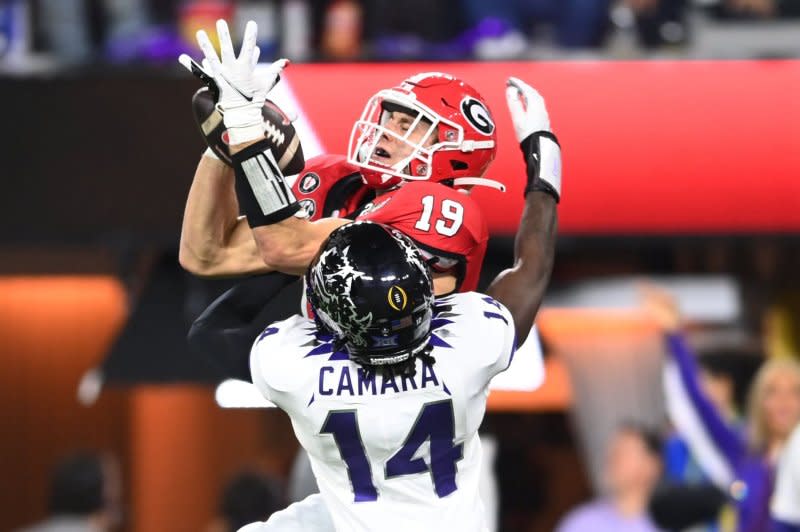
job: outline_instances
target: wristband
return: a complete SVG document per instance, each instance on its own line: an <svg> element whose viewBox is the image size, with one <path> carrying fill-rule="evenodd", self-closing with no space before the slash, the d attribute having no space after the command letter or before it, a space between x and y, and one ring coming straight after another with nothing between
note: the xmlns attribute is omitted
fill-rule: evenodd
<svg viewBox="0 0 800 532"><path fill-rule="evenodd" d="M527 169L527 184L524 191L524 197L533 190L545 192L553 196L558 203L561 193L561 154L560 145L555 135L548 131L539 131L528 136L520 144Z"/></svg>
<svg viewBox="0 0 800 532"><path fill-rule="evenodd" d="M301 208L280 170L269 148L269 142L265 139L247 147L232 156L235 175L236 194L241 208L247 218L250 228L277 223L292 216Z"/></svg>

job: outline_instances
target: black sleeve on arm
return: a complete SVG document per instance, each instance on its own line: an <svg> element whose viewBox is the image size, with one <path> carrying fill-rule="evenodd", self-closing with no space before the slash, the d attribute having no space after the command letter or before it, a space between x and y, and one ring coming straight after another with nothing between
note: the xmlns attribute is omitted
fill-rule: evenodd
<svg viewBox="0 0 800 532"><path fill-rule="evenodd" d="M667 530L680 530L716 520L727 498L724 492L712 484L665 484L658 487L652 495L649 507L649 514L658 527Z"/></svg>
<svg viewBox="0 0 800 532"><path fill-rule="evenodd" d="M192 324L187 337L190 348L194 353L203 357L226 378L234 378L252 382L249 364L249 357L252 344L260 332L269 324L297 313L302 285L298 277L277 272L247 278L223 294L208 306Z"/></svg>

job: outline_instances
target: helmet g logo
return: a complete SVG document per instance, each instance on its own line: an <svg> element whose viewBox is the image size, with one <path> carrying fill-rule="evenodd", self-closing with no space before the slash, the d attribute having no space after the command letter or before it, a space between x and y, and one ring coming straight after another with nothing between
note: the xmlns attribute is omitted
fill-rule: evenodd
<svg viewBox="0 0 800 532"><path fill-rule="evenodd" d="M480 133L489 137L493 132L495 127L488 110L483 103L476 99L468 96L462 100L460 105L461 111L469 123Z"/></svg>
<svg viewBox="0 0 800 532"><path fill-rule="evenodd" d="M405 309L407 305L407 294L401 287L397 286L391 286L388 292L387 297L389 305L395 310L399 312Z"/></svg>

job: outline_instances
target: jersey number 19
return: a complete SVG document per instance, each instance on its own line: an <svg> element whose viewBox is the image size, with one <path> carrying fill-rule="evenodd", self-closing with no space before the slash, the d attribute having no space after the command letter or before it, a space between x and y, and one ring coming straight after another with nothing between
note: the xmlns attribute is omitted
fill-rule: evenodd
<svg viewBox="0 0 800 532"><path fill-rule="evenodd" d="M447 237L452 237L457 233L463 222L464 207L459 203L450 199L444 199L441 204L440 209L440 214L434 224L436 232ZM415 223L415 228L421 231L429 231L431 228L431 219L433 215L435 200L434 195L427 195L421 198L423 209L420 219Z"/></svg>
<svg viewBox="0 0 800 532"><path fill-rule="evenodd" d="M454 417L452 401L448 399L424 404L402 447L385 463L385 478L390 478L421 473L429 471L432 477L435 491L440 498L446 496L457 489L455 478L457 470L456 463L463 458L463 443L454 446ZM372 480L372 472L359 431L356 410L330 411L319 433L324 434L332 434L341 456L347 467L356 502L374 501L378 499L378 492ZM414 458L415 453L426 440L430 440L430 455L427 463L422 457Z"/></svg>

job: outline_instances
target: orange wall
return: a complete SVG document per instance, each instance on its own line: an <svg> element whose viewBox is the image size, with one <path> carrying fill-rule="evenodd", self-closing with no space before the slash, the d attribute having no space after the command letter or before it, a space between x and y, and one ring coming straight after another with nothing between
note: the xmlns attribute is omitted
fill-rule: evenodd
<svg viewBox="0 0 800 532"><path fill-rule="evenodd" d="M264 470L283 477L297 447L287 419L282 412L257 410L234 411L220 409L214 404L212 389L198 386L138 386L131 389L105 388L97 402L89 408L78 405L75 391L82 374L99 364L127 316L127 302L122 284L108 276L59 276L55 277L0 277L0 362L0 463L3 473L0 482L0 530L9 530L44 517L50 467L67 452L82 448L110 450L121 459L127 520L125 530L142 531L163 530L195 532L204 529L215 515L220 486L229 475L242 466L254 464Z"/></svg>
<svg viewBox="0 0 800 532"><path fill-rule="evenodd" d="M130 502L131 508L131 530L142 532L157 530L196 532L208 526L216 513L220 488L231 474L244 467L253 467L284 478L297 446L286 415L277 410L223 410L215 405L212 391L205 387L185 385L167 386L140 386L132 393Z"/></svg>
<svg viewBox="0 0 800 532"><path fill-rule="evenodd" d="M126 315L125 294L120 284L111 277L77 277L0 277L0 430L0 458L3 472L0 493L0 529L7 530L40 517L45 510L48 470L66 452L81 448L102 448L124 453L126 445L127 406L124 394L107 393L91 408L81 407L76 400L77 383L85 371L99 363Z"/></svg>

